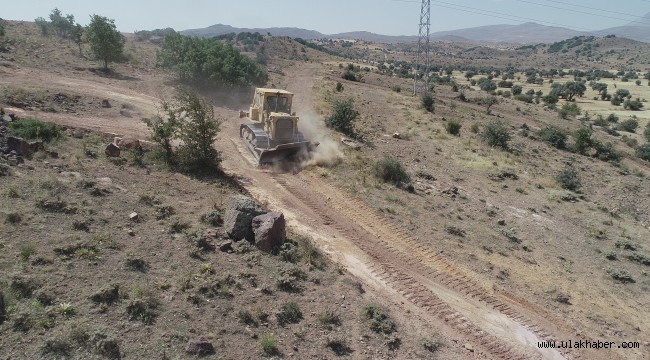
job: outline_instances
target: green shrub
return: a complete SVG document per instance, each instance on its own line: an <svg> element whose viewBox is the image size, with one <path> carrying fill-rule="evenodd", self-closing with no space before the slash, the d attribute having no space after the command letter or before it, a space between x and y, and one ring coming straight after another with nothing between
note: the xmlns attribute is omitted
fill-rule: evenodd
<svg viewBox="0 0 650 360"><path fill-rule="evenodd" d="M610 113L607 118L606 120L611 123L617 123L619 120L618 116L616 114L612 113Z"/></svg>
<svg viewBox="0 0 650 360"><path fill-rule="evenodd" d="M38 139L45 142L49 142L59 137L60 133L59 127L55 124L42 122L35 119L25 119L9 123L10 131L17 136L27 139Z"/></svg>
<svg viewBox="0 0 650 360"><path fill-rule="evenodd" d="M508 144L511 138L509 132L509 128L506 122L499 119L493 120L486 124L482 133L481 138L489 145L495 147L501 147L502 149L507 150L509 146Z"/></svg>
<svg viewBox="0 0 650 360"><path fill-rule="evenodd" d="M336 85L335 90L338 92L342 92L344 89L344 87L342 83L341 82L337 82Z"/></svg>
<svg viewBox="0 0 650 360"><path fill-rule="evenodd" d="M607 270L607 272L611 277L618 281L622 283L633 283L635 282L631 275L627 270L623 269L613 268L611 268Z"/></svg>
<svg viewBox="0 0 650 360"><path fill-rule="evenodd" d="M299 323L303 319L303 315L300 308L298 304L294 302L288 302L282 306L280 310L276 315L278 322L281 326L291 323Z"/></svg>
<svg viewBox="0 0 650 360"><path fill-rule="evenodd" d="M434 112L435 107L434 106L434 100L433 96L429 93L422 95L421 102L423 107L426 111L430 112Z"/></svg>
<svg viewBox="0 0 650 360"><path fill-rule="evenodd" d="M262 348L264 352L268 355L277 355L279 352L277 345L277 341L275 337L271 334L267 334L262 337L261 342Z"/></svg>
<svg viewBox="0 0 650 360"><path fill-rule="evenodd" d="M401 91L402 90L400 85L395 85L390 88L395 92L400 93Z"/></svg>
<svg viewBox="0 0 650 360"><path fill-rule="evenodd" d="M566 144L567 134L560 130L556 128L552 127L546 127L541 129L538 134L541 139L548 144L558 149L566 149Z"/></svg>
<svg viewBox="0 0 650 360"><path fill-rule="evenodd" d="M639 111L643 109L644 105L638 98L635 100L626 100L623 104L624 108L627 109L635 111Z"/></svg>
<svg viewBox="0 0 650 360"><path fill-rule="evenodd" d="M581 114L581 110L576 103L565 103L561 108L559 112L560 118L565 119L569 116L577 116Z"/></svg>
<svg viewBox="0 0 650 360"><path fill-rule="evenodd" d="M650 161L650 143L647 143L638 147L636 150L636 156L646 161Z"/></svg>
<svg viewBox="0 0 650 360"><path fill-rule="evenodd" d="M331 310L325 310L325 311L318 315L318 318L321 323L325 325L334 325L338 326L341 325L341 321L340 317L335 311Z"/></svg>
<svg viewBox="0 0 650 360"><path fill-rule="evenodd" d="M649 143L650 141L650 121L646 126L644 132L644 136Z"/></svg>
<svg viewBox="0 0 650 360"><path fill-rule="evenodd" d="M595 140L594 145L596 152L593 156L600 160L605 161L610 161L617 162L621 160L623 156L622 154L618 152L614 149L614 145L611 143L602 144L601 142Z"/></svg>
<svg viewBox="0 0 650 360"><path fill-rule="evenodd" d="M326 126L350 136L354 136L354 123L359 114L354 107L352 99L348 99L344 100L337 100L333 105L332 114L325 119Z"/></svg>
<svg viewBox="0 0 650 360"><path fill-rule="evenodd" d="M577 171L573 166L569 165L559 173L556 177L557 182L559 183L561 187L565 189L574 191L580 188L581 186Z"/></svg>
<svg viewBox="0 0 650 360"><path fill-rule="evenodd" d="M377 333L390 334L396 330L393 322L383 310L377 306L373 305L367 305L364 310L366 316L370 321L370 326L371 330Z"/></svg>
<svg viewBox="0 0 650 360"><path fill-rule="evenodd" d="M359 79L354 71L348 69L344 71L341 77L346 80L357 82Z"/></svg>
<svg viewBox="0 0 650 360"><path fill-rule="evenodd" d="M458 120L451 119L446 122L445 127L446 130L449 134L457 136L461 133L460 132L462 125Z"/></svg>
<svg viewBox="0 0 650 360"><path fill-rule="evenodd" d="M638 128L639 124L638 120L634 118L630 118L621 122L617 127L618 130L624 131L632 133L635 133L636 129Z"/></svg>
<svg viewBox="0 0 650 360"><path fill-rule="evenodd" d="M410 182L410 177L401 163L394 159L389 157L385 157L375 163L374 168L374 172L377 177L385 182L396 184L396 185L402 182Z"/></svg>
<svg viewBox="0 0 650 360"><path fill-rule="evenodd" d="M478 134L480 131L480 124L476 123L473 123L470 128L470 131L475 134Z"/></svg>

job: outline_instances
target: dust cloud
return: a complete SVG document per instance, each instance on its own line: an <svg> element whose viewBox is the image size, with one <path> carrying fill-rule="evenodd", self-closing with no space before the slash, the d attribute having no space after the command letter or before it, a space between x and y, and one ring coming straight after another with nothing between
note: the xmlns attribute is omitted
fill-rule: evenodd
<svg viewBox="0 0 650 360"><path fill-rule="evenodd" d="M329 137L319 121L319 116L310 111L299 115L300 119L298 123L298 127L305 137L313 143L319 142L318 147L305 158L301 162L301 167L309 167L313 166L328 167L334 166L341 162L343 155L339 143Z"/></svg>

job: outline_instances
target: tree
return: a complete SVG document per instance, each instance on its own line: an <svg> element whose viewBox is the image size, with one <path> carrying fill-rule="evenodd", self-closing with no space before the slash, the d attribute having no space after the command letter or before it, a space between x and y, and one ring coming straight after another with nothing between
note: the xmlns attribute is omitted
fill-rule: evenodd
<svg viewBox="0 0 650 360"><path fill-rule="evenodd" d="M178 151L181 164L185 170L194 171L208 169L218 166L221 160L217 151L213 146L219 131L221 120L214 117L214 111L212 105L207 103L201 96L189 91L182 91L177 98L177 106L172 109L180 120L180 129L178 137L183 144Z"/></svg>
<svg viewBox="0 0 650 360"><path fill-rule="evenodd" d="M489 96L487 97L482 99L482 104L486 106L486 114L490 115L490 110L492 106L498 104L499 102L498 98L494 96Z"/></svg>
<svg viewBox="0 0 650 360"><path fill-rule="evenodd" d="M520 95L523 91L523 90L522 86L518 85L514 85L512 88L512 94L515 95Z"/></svg>
<svg viewBox="0 0 650 360"><path fill-rule="evenodd" d="M561 86L560 93L560 97L564 97L568 101L572 101L575 96L582 97L586 90L586 85L580 81L576 82L570 81Z"/></svg>
<svg viewBox="0 0 650 360"><path fill-rule="evenodd" d="M625 109L636 111L643 110L641 109L645 106L644 105L640 100L638 97L636 100L626 100L623 105Z"/></svg>
<svg viewBox="0 0 650 360"><path fill-rule="evenodd" d="M51 26L56 34L57 35L63 37L69 37L71 33L75 26L74 16L70 14L63 16L62 12L57 8L56 8L50 13L49 17Z"/></svg>
<svg viewBox="0 0 650 360"><path fill-rule="evenodd" d="M172 165L174 162L174 156L172 143L176 136L178 129L178 120L172 106L166 102L162 102L162 108L166 117L161 117L159 116L152 119L142 119L152 131L151 139L155 142L161 145L164 151L164 157L165 161L168 165Z"/></svg>
<svg viewBox="0 0 650 360"><path fill-rule="evenodd" d="M636 150L636 156L646 161L650 161L650 143L647 143L638 147Z"/></svg>
<svg viewBox="0 0 650 360"><path fill-rule="evenodd" d="M125 37L117 30L113 19L109 19L105 17L97 15L93 15L86 31L86 39L96 57L104 61L104 69L108 69L108 62L119 60L123 57L122 53L125 42Z"/></svg>
<svg viewBox="0 0 650 360"><path fill-rule="evenodd" d="M592 86L592 90L598 91L599 96L600 95L608 93L607 92L608 85L605 83L592 83L591 88Z"/></svg>
<svg viewBox="0 0 650 360"><path fill-rule="evenodd" d="M471 78L475 76L475 72L470 70L465 73L465 78L466 78L468 82L469 80L470 82Z"/></svg>

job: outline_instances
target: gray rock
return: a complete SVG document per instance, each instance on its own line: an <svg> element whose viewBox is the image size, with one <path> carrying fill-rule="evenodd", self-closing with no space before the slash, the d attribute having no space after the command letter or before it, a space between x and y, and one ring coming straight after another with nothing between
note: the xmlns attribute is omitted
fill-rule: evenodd
<svg viewBox="0 0 650 360"><path fill-rule="evenodd" d="M283 214L279 212L272 212L261 215L255 217L252 222L252 226L255 238L255 245L261 250L268 252L270 252L274 249L282 245L286 238L286 223Z"/></svg>
<svg viewBox="0 0 650 360"><path fill-rule="evenodd" d="M198 339L196 340L192 340L187 343L185 351L190 354L197 355L207 355L214 354L215 350L212 344L208 341L204 339Z"/></svg>
<svg viewBox="0 0 650 360"><path fill-rule="evenodd" d="M252 199L243 195L235 195L230 198L230 200L224 215L224 228L228 236L232 239L236 241L243 239L250 241L254 241L254 235L252 227L252 221L254 217L267 213L263 208Z"/></svg>
<svg viewBox="0 0 650 360"><path fill-rule="evenodd" d="M105 99L101 101L101 104L102 108L110 108L112 107L109 101L110 100Z"/></svg>
<svg viewBox="0 0 650 360"><path fill-rule="evenodd" d="M119 157L121 152L119 147L113 143L111 143L106 146L105 151L106 156L111 157Z"/></svg>

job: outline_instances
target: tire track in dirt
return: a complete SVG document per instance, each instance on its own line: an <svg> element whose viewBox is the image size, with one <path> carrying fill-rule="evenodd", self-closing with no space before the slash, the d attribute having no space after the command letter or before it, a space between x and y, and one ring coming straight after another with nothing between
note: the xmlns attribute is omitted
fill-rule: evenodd
<svg viewBox="0 0 650 360"><path fill-rule="evenodd" d="M310 175L268 174L272 178L311 209L321 218L323 223L330 226L357 246L373 260L373 264L367 264L373 274L417 306L442 320L447 324L481 344L488 352L502 359L530 359L534 358L555 359L582 359L584 355L570 349L562 351L536 349L537 341L560 340L546 328L554 328L550 322L540 326L539 320L534 321L526 317L507 303L492 295L477 282L444 258L409 235L407 230L396 224L392 224L361 201Z"/></svg>

